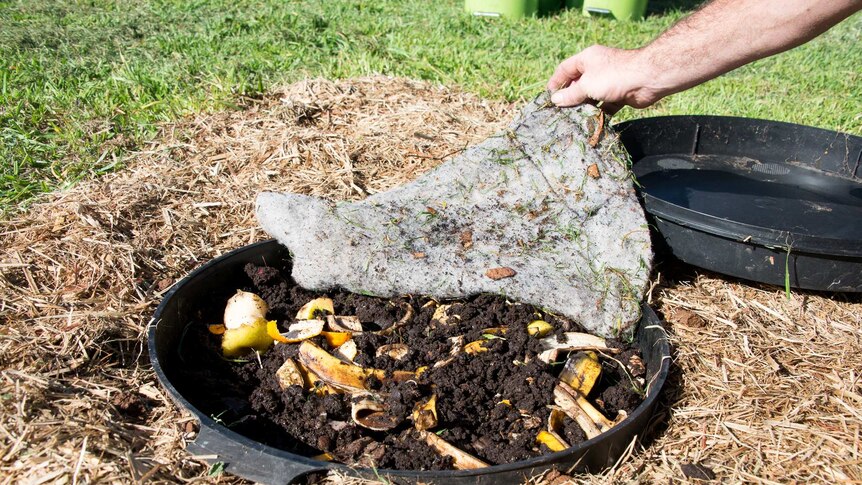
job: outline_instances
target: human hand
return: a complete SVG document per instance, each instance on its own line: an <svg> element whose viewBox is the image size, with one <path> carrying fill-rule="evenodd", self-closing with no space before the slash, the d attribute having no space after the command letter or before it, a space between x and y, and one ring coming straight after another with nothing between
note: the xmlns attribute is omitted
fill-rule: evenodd
<svg viewBox="0 0 862 485"><path fill-rule="evenodd" d="M650 80L649 65L643 59L644 55L641 50L626 50L594 45L563 61L557 68L548 83L547 88L553 92L551 99L554 104L561 107L575 106L587 102L594 103L601 102L601 108L609 114L613 114L626 105L638 108L644 108L650 106L662 97L657 90L648 86Z"/></svg>

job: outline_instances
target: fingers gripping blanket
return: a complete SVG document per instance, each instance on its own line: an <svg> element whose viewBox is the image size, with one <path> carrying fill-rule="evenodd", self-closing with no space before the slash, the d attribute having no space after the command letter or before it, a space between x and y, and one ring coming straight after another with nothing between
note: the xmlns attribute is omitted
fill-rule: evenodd
<svg viewBox="0 0 862 485"><path fill-rule="evenodd" d="M320 290L341 287L350 291L389 297L401 294L426 294L440 299L464 297L479 293L496 293L568 316L595 334L614 337L630 329L640 317L640 301L646 289L653 255L644 213L635 195L627 156L612 133L595 133L601 129L595 108L587 106L562 110L552 106L544 94L525 107L520 117L506 130L408 183L358 202L337 203L298 194L265 192L258 195L256 213L263 229L289 248L293 258L293 278L303 287Z"/></svg>

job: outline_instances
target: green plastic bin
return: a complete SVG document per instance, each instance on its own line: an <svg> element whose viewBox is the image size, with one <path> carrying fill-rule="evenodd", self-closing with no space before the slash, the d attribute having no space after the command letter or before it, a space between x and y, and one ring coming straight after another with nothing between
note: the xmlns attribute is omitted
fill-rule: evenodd
<svg viewBox="0 0 862 485"><path fill-rule="evenodd" d="M538 6L539 0L465 0L465 7L468 13L478 16L484 16L516 18L535 16L538 10Z"/></svg>
<svg viewBox="0 0 862 485"><path fill-rule="evenodd" d="M566 0L565 5L567 9L573 9L580 10L583 8L583 4L584 0Z"/></svg>
<svg viewBox="0 0 862 485"><path fill-rule="evenodd" d="M538 0L538 13L545 16L553 14L560 10L562 8L563 2L562 0Z"/></svg>
<svg viewBox="0 0 862 485"><path fill-rule="evenodd" d="M645 14L648 0L583 0L583 14L587 16L597 15L608 16L612 17L617 20L642 20Z"/></svg>

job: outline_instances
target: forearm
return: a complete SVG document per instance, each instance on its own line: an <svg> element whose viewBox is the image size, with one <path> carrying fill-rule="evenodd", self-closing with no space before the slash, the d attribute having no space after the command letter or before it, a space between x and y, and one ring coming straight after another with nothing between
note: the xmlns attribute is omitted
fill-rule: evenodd
<svg viewBox="0 0 862 485"><path fill-rule="evenodd" d="M862 0L714 0L675 25L651 43L639 50L637 55L644 67L645 87L659 98L678 92L718 76L750 62L793 48L815 37L862 8Z"/></svg>

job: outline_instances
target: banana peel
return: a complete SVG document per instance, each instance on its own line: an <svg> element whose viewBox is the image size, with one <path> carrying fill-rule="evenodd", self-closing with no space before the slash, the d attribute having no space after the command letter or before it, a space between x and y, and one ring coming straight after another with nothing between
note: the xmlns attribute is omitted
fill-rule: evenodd
<svg viewBox="0 0 862 485"><path fill-rule="evenodd" d="M326 323L328 330L336 332L357 333L361 333L363 330L361 323L358 317L354 316L346 316L326 315Z"/></svg>
<svg viewBox="0 0 862 485"><path fill-rule="evenodd" d="M323 314L335 314L333 301L329 298L324 297L314 299L308 302L300 308L295 317L298 320L310 320L314 319L316 315Z"/></svg>
<svg viewBox="0 0 862 485"><path fill-rule="evenodd" d="M603 431L584 410L579 404L577 400L577 392L565 383L560 382L555 387L553 392L554 396L554 402L562 411L579 425L586 435L588 439L592 439L602 433Z"/></svg>
<svg viewBox="0 0 862 485"><path fill-rule="evenodd" d="M601 371L601 365L595 352L586 351L570 355L560 376L560 381L554 389L555 403L568 415L579 424L589 438L610 429L625 417L624 413L615 420L610 420L590 403L586 398L599 378Z"/></svg>
<svg viewBox="0 0 862 485"><path fill-rule="evenodd" d="M325 383L323 379L300 363L296 362L297 367L302 376L304 383L304 389L313 393L319 396L342 393L342 391Z"/></svg>
<svg viewBox="0 0 862 485"><path fill-rule="evenodd" d="M378 369L364 368L354 364L343 362L307 339L301 343L298 352L298 361L327 384L336 388L351 392L358 392L366 390L366 384L369 378L373 377L381 381L392 380L400 382L416 378L416 373L408 371L395 371L388 378L385 371Z"/></svg>
<svg viewBox="0 0 862 485"><path fill-rule="evenodd" d="M395 331L402 327L411 321L415 313L413 306L406 302L401 302L401 306L405 311L405 315L397 322L391 326L376 332L381 335L389 335Z"/></svg>
<svg viewBox="0 0 862 485"><path fill-rule="evenodd" d="M562 451L570 447L569 445L563 441L560 437L553 433L544 430L540 430L537 435L536 442L545 445L549 449L554 452Z"/></svg>
<svg viewBox="0 0 862 485"><path fill-rule="evenodd" d="M321 320L305 320L290 325L287 333L279 333L276 322L272 321L268 322L267 329L269 335L276 341L282 343L296 343L316 336L321 334L325 323Z"/></svg>
<svg viewBox="0 0 862 485"><path fill-rule="evenodd" d="M610 420L590 403L580 392L563 382L559 382L554 389L555 404L560 407L563 411L581 427L589 439L609 430L616 425L626 417L626 413L622 413L614 420Z"/></svg>
<svg viewBox="0 0 862 485"><path fill-rule="evenodd" d="M606 352L614 352L617 350L608 348L605 339L589 334L577 332L566 332L559 337L554 335L540 339L541 346L544 350L538 356L539 360L548 363L555 361L560 351L566 351L599 350Z"/></svg>
<svg viewBox="0 0 862 485"><path fill-rule="evenodd" d="M540 340L542 348L546 350L553 349L566 351L608 349L605 339L594 335L578 332L566 332L559 336L552 336L543 338Z"/></svg>
<svg viewBox="0 0 862 485"><path fill-rule="evenodd" d="M421 440L430 446L438 453L443 456L451 457L453 460L453 466L457 469L462 470L477 469L489 466L487 463L463 451L441 438L433 432L418 430L417 432Z"/></svg>
<svg viewBox="0 0 862 485"><path fill-rule="evenodd" d="M401 343L396 343L394 344L390 344L384 345L378 348L376 352L376 356L379 357L383 355L387 355L389 357L394 360L400 360L404 358L410 351L409 347L405 344Z"/></svg>
<svg viewBox="0 0 862 485"><path fill-rule="evenodd" d="M552 408L548 419L546 431L541 431L537 437L537 441L544 444L553 451L559 451L571 447L562 437L560 434L565 416L564 412L558 408Z"/></svg>
<svg viewBox="0 0 862 485"><path fill-rule="evenodd" d="M418 430L423 431L436 427L438 424L438 419L436 407L436 393L423 402L418 402L414 408L411 417L414 423L414 427Z"/></svg>
<svg viewBox="0 0 862 485"><path fill-rule="evenodd" d="M287 359L277 371L276 369L276 378L281 389L285 390L294 385L304 388L307 386L306 385L303 373L299 368L293 359Z"/></svg>
<svg viewBox="0 0 862 485"><path fill-rule="evenodd" d="M465 345L463 349L465 353L470 354L474 354L486 352L489 350L484 346L489 340L478 340L469 343Z"/></svg>
<svg viewBox="0 0 862 485"><path fill-rule="evenodd" d="M533 337L540 338L544 337L551 333L555 329L552 325L547 322L543 320L532 320L527 326L527 331L529 335Z"/></svg>
<svg viewBox="0 0 862 485"><path fill-rule="evenodd" d="M351 409L351 417L357 425L376 431L387 431L396 427L402 421L388 413L386 407L377 396L370 393L357 393L352 396Z"/></svg>
<svg viewBox="0 0 862 485"><path fill-rule="evenodd" d="M336 357L345 362L352 363L358 354L358 349L356 343L352 338L343 343L335 349L333 353Z"/></svg>
<svg viewBox="0 0 862 485"><path fill-rule="evenodd" d="M588 395L599 378L602 368L596 353L592 351L585 351L576 353L568 358L559 376L559 380L564 382L584 395Z"/></svg>

